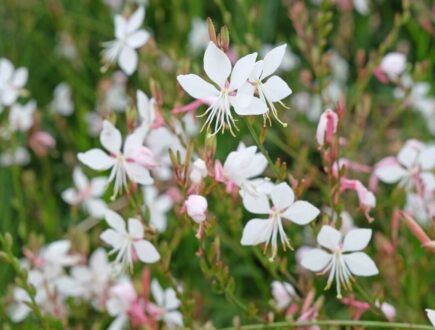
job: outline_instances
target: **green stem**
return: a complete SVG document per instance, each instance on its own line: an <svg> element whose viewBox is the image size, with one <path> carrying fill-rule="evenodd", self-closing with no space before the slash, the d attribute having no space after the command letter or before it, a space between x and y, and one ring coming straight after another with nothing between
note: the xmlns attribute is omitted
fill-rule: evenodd
<svg viewBox="0 0 435 330"><path fill-rule="evenodd" d="M356 326L365 327L369 329L377 329L381 328L388 329L412 329L433 330L434 328L433 326L425 325L421 325L406 323L397 323L377 321L348 320L321 320L319 321L297 322L279 322L268 324L258 324L241 326L237 329L246 330L267 329L291 329L295 327L299 327L320 326L323 330L325 326ZM235 330L236 328L232 327L228 327L230 328L220 329L221 330Z"/></svg>

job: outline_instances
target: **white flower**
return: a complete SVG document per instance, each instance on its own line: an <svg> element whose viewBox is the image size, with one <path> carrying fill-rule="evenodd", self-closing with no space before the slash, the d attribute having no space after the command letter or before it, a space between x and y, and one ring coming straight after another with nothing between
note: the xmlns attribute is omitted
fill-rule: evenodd
<svg viewBox="0 0 435 330"><path fill-rule="evenodd" d="M36 109L36 101L29 101L26 105L16 104L13 105L9 113L9 126L12 131L16 131L25 132L29 130L32 126L34 122L33 116Z"/></svg>
<svg viewBox="0 0 435 330"><path fill-rule="evenodd" d="M57 276L62 273L64 267L72 266L78 263L80 259L79 255L74 255L70 254L71 242L67 240L60 240L51 243L43 248L42 248L37 257L37 263L40 267L42 271L47 278L53 278Z"/></svg>
<svg viewBox="0 0 435 330"><path fill-rule="evenodd" d="M156 165L152 152L147 148L143 146L144 137L142 130L137 130L127 137L124 144L123 151L121 151L122 139L120 132L108 121L104 121L102 130L100 134L100 141L104 148L111 153L107 155L103 150L95 148L83 153L78 153L78 158L82 163L91 168L98 171L106 170L112 168L108 181L109 182L115 181L114 192L113 199L124 187L127 191L127 177L132 181L142 185L151 185L153 181L148 170Z"/></svg>
<svg viewBox="0 0 435 330"><path fill-rule="evenodd" d="M291 248L290 243L283 228L282 219L283 218L299 225L306 225L317 217L319 210L311 204L305 201L295 201L294 192L287 183L280 183L272 188L270 194L270 198L272 202L272 206L270 206L269 199L265 194L260 197L253 200L244 198L244 205L247 210L256 214L265 214L269 215L268 219L252 219L245 225L241 241L241 245L254 245L266 243L266 248L271 243L272 251L272 259L276 256L278 245L278 235L284 248L287 246Z"/></svg>
<svg viewBox="0 0 435 330"><path fill-rule="evenodd" d="M414 140L411 140L406 143L397 156L397 161L385 161L380 163L376 168L374 173L380 180L386 183L392 183L399 182L400 185L408 189L412 188L414 186L416 179L420 180L424 184L426 189L435 189L435 175L429 171L435 169L435 146L426 146Z"/></svg>
<svg viewBox="0 0 435 330"><path fill-rule="evenodd" d="M217 88L200 77L194 74L181 75L177 76L177 80L186 92L195 98L207 101L211 104L202 116L207 116L203 128L207 126L209 128L214 120L215 123L212 135L228 128L233 135L232 125L237 127L230 109L232 105L238 115L251 115L262 114L267 109L262 109L246 108L253 98L253 91L249 88L241 88L245 83L254 67L257 53L253 53L240 58L232 68L231 62L227 55L212 42L210 42L204 54L204 69L207 75L217 86ZM227 80L231 73L231 78L229 84Z"/></svg>
<svg viewBox="0 0 435 330"><path fill-rule="evenodd" d="M277 309L282 310L290 305L294 297L298 296L297 295L293 287L290 283L277 281L273 281L271 285L272 289L272 294L274 298Z"/></svg>
<svg viewBox="0 0 435 330"><path fill-rule="evenodd" d="M54 93L54 98L51 105L54 111L61 115L66 116L71 115L74 111L74 105L71 98L71 90L69 85L65 81L56 86Z"/></svg>
<svg viewBox="0 0 435 330"><path fill-rule="evenodd" d="M287 47L284 54L281 64L278 70L285 71L289 71L296 68L300 63L300 61L298 57L291 51L290 47ZM260 55L264 57L267 53L273 49L273 46L269 44L264 44L266 45L263 45L260 51Z"/></svg>
<svg viewBox="0 0 435 330"><path fill-rule="evenodd" d="M144 263L154 263L160 259L160 255L152 243L144 239L144 228L142 223L138 220L134 218L128 219L128 229L127 231L125 222L120 215L115 212L108 209L105 214L106 221L111 228L104 231L100 236L102 240L113 247L110 253L111 254L117 253L116 263L121 265L123 269L128 267L132 268L134 254Z"/></svg>
<svg viewBox="0 0 435 330"><path fill-rule="evenodd" d="M28 77L28 72L26 68L19 68L15 70L13 65L8 59L4 58L0 58L0 109L3 106L11 106L24 91L24 87L27 81Z"/></svg>
<svg viewBox="0 0 435 330"><path fill-rule="evenodd" d="M396 52L392 52L385 55L382 60L380 64L380 69L392 80L397 79L404 71L406 67L406 59L405 55Z"/></svg>
<svg viewBox="0 0 435 330"><path fill-rule="evenodd" d="M432 325L435 326L435 310L427 309L425 310L429 319Z"/></svg>
<svg viewBox="0 0 435 330"><path fill-rule="evenodd" d="M173 205L173 201L169 196L165 194L159 195L157 189L153 186L144 187L144 196L145 206L148 208L150 216L150 224L156 228L158 232L162 233L166 230L167 226L167 214L171 209Z"/></svg>
<svg viewBox="0 0 435 330"><path fill-rule="evenodd" d="M190 174L190 180L195 184L200 184L204 178L208 175L208 172L206 164L202 159L198 158L193 162L192 167Z"/></svg>
<svg viewBox="0 0 435 330"><path fill-rule="evenodd" d="M240 143L237 151L234 151L229 154L226 159L223 166L223 175L226 180L230 181L230 184L234 185L245 191L252 192L252 185L250 180L260 175L264 171L267 166L267 159L262 153L258 152L256 146L245 147L244 144Z"/></svg>
<svg viewBox="0 0 435 330"><path fill-rule="evenodd" d="M176 326L183 327L183 318L181 313L176 310L180 307L180 302L176 295L175 289L170 288L163 290L157 280L153 279L151 283L151 292L155 302L159 310L157 318L159 320L163 320L167 325L170 330Z"/></svg>
<svg viewBox="0 0 435 330"><path fill-rule="evenodd" d="M23 147L18 147L14 150L10 150L6 151L0 155L0 164L4 166L20 165L21 166L27 165L30 161L30 155L27 149Z"/></svg>
<svg viewBox="0 0 435 330"><path fill-rule="evenodd" d="M73 172L73 179L75 188L69 188L62 193L62 199L67 203L71 205L82 205L85 210L91 215L98 218L103 217L108 205L100 198L103 195L106 188L107 178L101 177L94 178L89 181L80 168L76 167Z"/></svg>
<svg viewBox="0 0 435 330"><path fill-rule="evenodd" d="M136 70L138 62L138 56L135 50L145 45L149 38L149 33L140 28L143 23L145 12L145 8L141 6L127 19L120 15L115 15L114 21L115 23L115 34L116 40L104 43L103 45L105 48L103 52L104 59L109 63L117 61L122 70L127 74L130 75Z"/></svg>
<svg viewBox="0 0 435 330"><path fill-rule="evenodd" d="M127 279L123 279L117 284L110 288L106 305L109 315L116 317L109 326L108 330L120 330L124 329L129 319L128 315L129 311L133 304L137 299L137 294L135 289L131 281Z"/></svg>
<svg viewBox="0 0 435 330"><path fill-rule="evenodd" d="M208 26L207 21L201 19L197 17L192 19L192 26L188 36L189 44L189 50L194 54L196 54L203 50L208 46L209 42L209 37Z"/></svg>
<svg viewBox="0 0 435 330"><path fill-rule="evenodd" d="M347 289L350 289L353 275L362 276L372 276L378 274L378 270L372 259L365 252L356 252L365 248L371 239L372 229L354 229L348 232L344 238L343 243L341 232L330 226L324 225L321 229L317 237L317 241L320 245L330 251L327 252L318 248L313 249L304 253L301 262L302 266L311 271L316 272L329 273L326 289L330 288L334 279L336 280L337 296L341 300L341 284Z"/></svg>
<svg viewBox="0 0 435 330"><path fill-rule="evenodd" d="M292 91L286 82L276 75L272 75L280 66L286 50L286 44L274 48L265 55L264 60L257 61L254 68L250 74L249 80L241 89L248 95L252 94L255 90L259 97L253 97L251 102L240 112L250 114L264 114L264 120L269 119L270 122L269 112L271 111L276 120L284 126L288 126L278 118L278 114L274 104L277 102L284 106L282 100L290 95Z"/></svg>

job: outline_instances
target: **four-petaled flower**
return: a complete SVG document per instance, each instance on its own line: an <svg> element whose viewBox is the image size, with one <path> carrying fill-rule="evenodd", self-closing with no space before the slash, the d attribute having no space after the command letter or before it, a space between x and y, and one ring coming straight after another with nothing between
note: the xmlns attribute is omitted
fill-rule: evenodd
<svg viewBox="0 0 435 330"><path fill-rule="evenodd" d="M138 56L135 49L139 48L146 44L150 36L148 32L140 28L143 23L145 12L145 8L141 6L127 19L120 15L116 15L114 19L115 27L115 34L116 40L103 43L104 48L103 53L103 57L109 64L117 61L122 70L127 74L130 75L136 70L138 62Z"/></svg>
<svg viewBox="0 0 435 330"><path fill-rule="evenodd" d="M180 301L177 297L174 289L170 288L163 290L157 280L153 279L151 283L151 292L155 302L157 306L152 306L150 313L158 320L163 320L166 324L169 329L171 329L178 326L179 327L183 326L183 318L181 313L177 310L180 305Z"/></svg>
<svg viewBox="0 0 435 330"><path fill-rule="evenodd" d="M113 247L109 254L117 253L115 263L120 265L121 269L132 268L134 258L136 257L144 263L154 263L160 259L159 253L151 242L144 239L144 228L142 223L138 219L132 218L128 219L128 231L125 222L121 216L112 210L106 210L105 217L106 221L111 228L106 230L101 234L100 238L105 242Z"/></svg>
<svg viewBox="0 0 435 330"><path fill-rule="evenodd" d="M276 256L278 245L278 234L284 249L286 247L292 248L284 230L282 222L282 218L300 225L306 225L317 217L320 211L313 205L305 201L295 201L294 192L287 183L280 183L272 188L270 194L270 198L273 203L271 208L268 195L263 195L254 199L244 198L244 205L247 210L253 213L260 214L269 214L269 219L253 219L248 222L244 228L241 243L243 245L256 245L262 243L266 243L266 249L271 243L272 251L272 259Z"/></svg>
<svg viewBox="0 0 435 330"><path fill-rule="evenodd" d="M122 139L120 132L108 121L104 121L102 130L100 136L100 141L104 148L110 152L110 156L102 150L95 148L83 153L78 153L78 158L82 163L95 170L105 170L112 168L108 181L109 182L115 181L113 200L123 187L127 190L127 177L132 181L142 185L149 185L154 182L150 175L149 169L154 168L156 165L152 151L143 145L144 135L142 130L137 130L128 136L124 144L123 151L121 151Z"/></svg>
<svg viewBox="0 0 435 330"><path fill-rule="evenodd" d="M316 272L329 273L326 289L330 288L335 278L336 283L337 297L341 299L341 288L342 284L346 289L351 289L351 281L354 279L352 275L363 276L372 276L378 274L378 270L372 259L365 252L358 252L366 247L370 240L372 233L372 229L354 229L348 232L344 238L343 243L341 232L330 226L324 225L321 229L317 237L317 243L328 250L328 252L322 249L316 248L304 253L301 262L302 266L309 270Z"/></svg>
<svg viewBox="0 0 435 330"><path fill-rule="evenodd" d="M234 136L233 127L237 127L230 109L232 105L238 115L255 115L262 114L268 109L260 109L252 107L247 107L253 98L253 91L248 85L248 89L243 87L254 67L257 53L253 53L240 58L232 68L231 62L227 55L212 42L210 42L204 54L204 69L208 77L216 84L218 88L203 79L197 75L193 74L181 75L177 76L178 81L185 91L193 97L202 100L210 105L202 116L208 116L202 128L211 126L213 120L215 123L212 135L228 128ZM230 81L226 80L231 75Z"/></svg>

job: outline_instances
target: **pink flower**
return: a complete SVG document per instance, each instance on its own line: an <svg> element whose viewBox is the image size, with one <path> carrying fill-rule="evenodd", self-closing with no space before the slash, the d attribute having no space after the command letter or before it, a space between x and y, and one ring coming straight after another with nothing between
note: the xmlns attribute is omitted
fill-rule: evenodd
<svg viewBox="0 0 435 330"><path fill-rule="evenodd" d="M206 214L208 206L207 200L202 196L200 195L190 195L184 204L185 207L188 215L197 223L201 223L202 222L206 219Z"/></svg>
<svg viewBox="0 0 435 330"><path fill-rule="evenodd" d="M354 190L357 194L360 204L360 206L363 210L368 221L370 222L375 220L368 215L369 211L376 206L376 198L374 194L370 191L358 180L351 180L343 177L340 182L340 190L343 191L350 189L350 190Z"/></svg>
<svg viewBox="0 0 435 330"><path fill-rule="evenodd" d="M338 122L338 116L335 112L328 108L321 116L318 125L316 135L317 141L320 146L322 146L325 144L330 144L335 133L336 133Z"/></svg>

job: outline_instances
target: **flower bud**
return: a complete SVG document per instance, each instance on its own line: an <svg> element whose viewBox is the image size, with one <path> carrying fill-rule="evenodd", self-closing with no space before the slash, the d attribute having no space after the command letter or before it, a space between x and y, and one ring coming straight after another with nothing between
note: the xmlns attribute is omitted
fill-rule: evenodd
<svg viewBox="0 0 435 330"><path fill-rule="evenodd" d="M184 204L187 211L187 213L196 223L200 223L204 221L206 218L206 214L208 205L207 201L203 196L199 195L190 195Z"/></svg>
<svg viewBox="0 0 435 330"><path fill-rule="evenodd" d="M206 163L201 159L197 159L193 164L192 169L190 173L190 180L195 184L200 184L202 180L206 177L208 173Z"/></svg>
<svg viewBox="0 0 435 330"><path fill-rule="evenodd" d="M325 144L330 144L332 140L333 136L336 132L338 123L338 117L336 113L330 109L327 109L321 116L318 125L316 135L317 141L320 146L322 146Z"/></svg>

